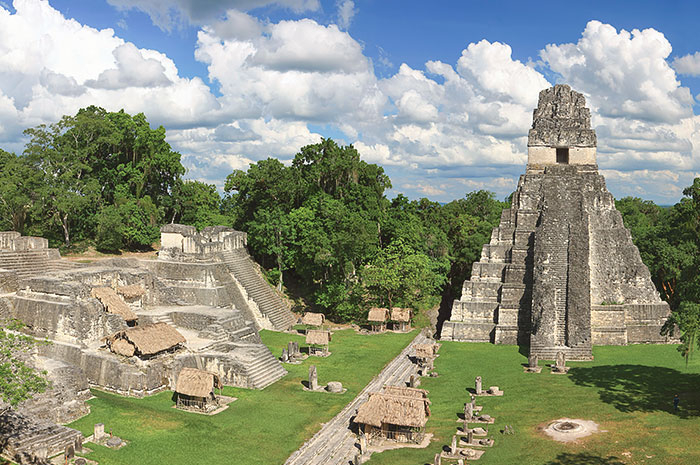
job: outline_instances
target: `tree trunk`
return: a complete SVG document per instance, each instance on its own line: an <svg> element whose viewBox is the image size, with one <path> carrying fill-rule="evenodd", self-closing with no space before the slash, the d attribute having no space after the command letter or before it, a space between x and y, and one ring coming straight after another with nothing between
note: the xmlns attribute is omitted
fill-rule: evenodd
<svg viewBox="0 0 700 465"><path fill-rule="evenodd" d="M277 287L278 291L282 292L283 284L283 270L282 266L281 243L281 232L278 228L276 231L276 238L278 251L276 255L279 274L279 278Z"/></svg>
<svg viewBox="0 0 700 465"><path fill-rule="evenodd" d="M65 243L66 247L70 247L70 234L68 222L68 215L67 213L62 216L61 222L64 234Z"/></svg>

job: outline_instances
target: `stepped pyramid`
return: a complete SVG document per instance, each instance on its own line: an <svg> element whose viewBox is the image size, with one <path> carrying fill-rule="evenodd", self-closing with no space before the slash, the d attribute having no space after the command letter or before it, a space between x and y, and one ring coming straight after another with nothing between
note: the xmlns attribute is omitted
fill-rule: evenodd
<svg viewBox="0 0 700 465"><path fill-rule="evenodd" d="M503 210L499 226L494 228L490 242L483 246L481 259L473 265L471 278L464 283L461 298L454 301L450 318L443 324L441 339L450 340L529 345L531 354L550 360L561 350L569 360L592 360L592 345L617 345L667 342L660 329L670 312L667 303L662 301L619 213L596 164L596 136L590 125L590 110L586 108L584 96L563 84L540 92L528 139L528 162L525 174L521 176L510 208Z"/></svg>

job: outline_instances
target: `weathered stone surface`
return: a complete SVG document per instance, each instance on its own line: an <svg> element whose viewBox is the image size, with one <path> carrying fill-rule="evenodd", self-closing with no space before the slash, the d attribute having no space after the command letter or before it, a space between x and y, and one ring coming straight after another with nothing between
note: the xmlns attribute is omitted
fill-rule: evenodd
<svg viewBox="0 0 700 465"><path fill-rule="evenodd" d="M471 279L464 283L461 298L454 301L451 316L442 326L441 338L451 340L529 345L531 354L551 360L562 350L570 360L591 359L593 344L619 344L669 341L659 332L669 313L668 305L661 300L634 244L595 164L595 133L590 128L590 112L585 107L585 99L567 86L556 86L541 92L529 137L529 160L526 173L521 177L510 208L503 211L499 226L493 230L490 242L484 247L480 261L473 265ZM558 161L556 151L563 151L562 158Z"/></svg>
<svg viewBox="0 0 700 465"><path fill-rule="evenodd" d="M332 381L327 384L327 391L334 393L342 393L343 391L343 387L341 382L333 381Z"/></svg>
<svg viewBox="0 0 700 465"><path fill-rule="evenodd" d="M540 92L538 106L533 112L533 126L528 135L528 146L567 147L577 146L588 147L596 147L596 133L591 129L590 116L590 110L585 107L585 97L581 94L572 90L568 85L558 85Z"/></svg>
<svg viewBox="0 0 700 465"><path fill-rule="evenodd" d="M309 374L308 385L309 389L313 390L317 390L318 388L318 381L317 370L315 365L310 365L309 370Z"/></svg>

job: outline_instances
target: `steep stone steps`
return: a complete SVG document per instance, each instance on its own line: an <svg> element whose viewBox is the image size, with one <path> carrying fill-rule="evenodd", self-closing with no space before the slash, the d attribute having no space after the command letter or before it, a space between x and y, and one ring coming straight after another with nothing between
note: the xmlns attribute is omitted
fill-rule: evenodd
<svg viewBox="0 0 700 465"><path fill-rule="evenodd" d="M254 301L263 315L268 318L273 325L275 329L284 331L289 328L296 322L296 318L289 310L284 302L281 298L271 287L260 274L245 250L238 250L222 252L223 261L229 270L246 291L248 297Z"/></svg>
<svg viewBox="0 0 700 465"><path fill-rule="evenodd" d="M287 372L267 347L262 344L255 344L252 351L254 354L253 362L247 365L247 374L249 379L250 387L257 389L262 389L273 383L287 374Z"/></svg>

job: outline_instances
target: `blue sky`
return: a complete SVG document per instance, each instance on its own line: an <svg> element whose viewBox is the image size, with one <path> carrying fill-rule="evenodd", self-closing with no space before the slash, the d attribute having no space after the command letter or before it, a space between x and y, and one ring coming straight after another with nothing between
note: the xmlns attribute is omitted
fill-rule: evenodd
<svg viewBox="0 0 700 465"><path fill-rule="evenodd" d="M367 161L382 164L391 177L395 192L447 202L473 189L490 189L502 198L514 189L526 162L526 137L539 90L555 83L566 82L587 96L599 142L599 165L615 197L634 195L667 204L677 201L683 188L700 174L700 45L695 33L700 10L697 2L499 2L359 0L207 0L129 0L59 1L20 0L0 3L0 100L0 148L22 151L22 128L52 122L88 104L145 113L151 123L165 125L171 145L182 154L190 178L222 185L227 173L272 155L288 162L299 148L327 136L356 146Z"/></svg>

